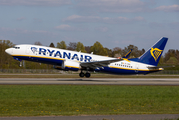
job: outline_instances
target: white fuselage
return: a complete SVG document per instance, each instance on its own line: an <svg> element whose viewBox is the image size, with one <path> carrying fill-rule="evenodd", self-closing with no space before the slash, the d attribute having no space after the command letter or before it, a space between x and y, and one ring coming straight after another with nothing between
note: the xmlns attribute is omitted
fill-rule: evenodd
<svg viewBox="0 0 179 120"><path fill-rule="evenodd" d="M81 64L79 63L87 62L91 62L109 60L115 59L114 58L103 56L85 53L61 49L48 47L35 45L27 45L23 44L25 45L16 45L15 47L7 49L6 52L14 57L19 59L33 61L37 62L50 64L54 65L61 66L62 69L67 68L70 70L72 70L68 68L70 68L79 70L83 67L79 65ZM97 68L93 71L98 70L102 72L107 72L117 74L146 74L149 72L161 70L163 69L158 69L156 70L152 69L152 70L147 67L153 67L153 65L144 64L131 59L131 60L124 59L124 60L117 62L110 63L106 66L101 67L95 66L93 67Z"/></svg>

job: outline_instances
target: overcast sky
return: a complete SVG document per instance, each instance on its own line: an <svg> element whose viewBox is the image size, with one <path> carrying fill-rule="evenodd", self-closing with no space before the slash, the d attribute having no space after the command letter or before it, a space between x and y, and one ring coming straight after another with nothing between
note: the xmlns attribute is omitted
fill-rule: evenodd
<svg viewBox="0 0 179 120"><path fill-rule="evenodd" d="M172 49L179 49L179 0L0 0L0 40L9 40L15 44L33 44L37 41L40 41L44 46L49 46L52 41L55 44L63 40L68 45L69 42L82 42L86 46L92 46L98 40L103 46L111 49L115 47L123 48L131 44L137 46L141 49L143 48L146 50L153 45L156 41L162 37L168 37L169 40L165 50Z"/></svg>

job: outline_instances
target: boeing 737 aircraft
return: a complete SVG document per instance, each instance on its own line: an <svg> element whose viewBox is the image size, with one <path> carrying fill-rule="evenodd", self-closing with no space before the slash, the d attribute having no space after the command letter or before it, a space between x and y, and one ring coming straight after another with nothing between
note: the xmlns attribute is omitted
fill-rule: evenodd
<svg viewBox="0 0 179 120"><path fill-rule="evenodd" d="M121 75L121 74L125 75L132 74L146 74L163 70L163 68L157 67L158 63L168 40L168 38L163 37L158 41L147 51L141 56L137 58L128 59L124 57L125 58L114 58L91 54L67 50L48 47L35 45L29 45L25 44L21 45L16 45L12 48L9 48L4 51L14 57L14 59L19 60L25 60L54 65L55 70L56 69L63 70L68 71L66 70L77 71L81 71L79 74L80 77L89 77L91 76L90 72L96 71L101 72Z"/></svg>

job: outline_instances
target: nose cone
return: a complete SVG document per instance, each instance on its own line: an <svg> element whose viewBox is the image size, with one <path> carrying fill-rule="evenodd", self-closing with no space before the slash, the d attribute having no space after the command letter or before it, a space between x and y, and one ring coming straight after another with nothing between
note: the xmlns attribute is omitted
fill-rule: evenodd
<svg viewBox="0 0 179 120"><path fill-rule="evenodd" d="M12 54L12 48L9 48L5 50L6 53L10 55Z"/></svg>

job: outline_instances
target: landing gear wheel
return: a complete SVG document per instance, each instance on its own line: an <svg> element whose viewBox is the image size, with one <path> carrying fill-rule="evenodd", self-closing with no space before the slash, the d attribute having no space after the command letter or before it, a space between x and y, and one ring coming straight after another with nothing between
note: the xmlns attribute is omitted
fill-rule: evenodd
<svg viewBox="0 0 179 120"><path fill-rule="evenodd" d="M88 79L91 75L91 74L87 72L85 75Z"/></svg>
<svg viewBox="0 0 179 120"><path fill-rule="evenodd" d="M82 72L80 73L79 74L80 77L84 77L86 75Z"/></svg>

